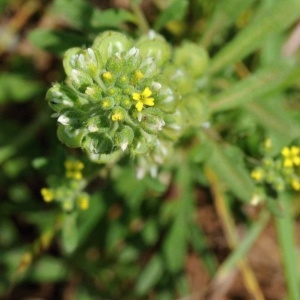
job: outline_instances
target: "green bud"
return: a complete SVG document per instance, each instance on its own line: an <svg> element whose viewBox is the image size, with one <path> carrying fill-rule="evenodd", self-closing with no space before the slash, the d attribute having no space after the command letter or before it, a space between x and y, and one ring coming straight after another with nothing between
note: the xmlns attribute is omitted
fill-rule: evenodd
<svg viewBox="0 0 300 300"><path fill-rule="evenodd" d="M134 137L134 134L132 129L128 126L124 126L124 127L121 131L116 133L114 137L115 143L116 145L122 149L122 151L124 151L126 150L128 146L130 146L133 141Z"/></svg>
<svg viewBox="0 0 300 300"><path fill-rule="evenodd" d="M105 110L109 110L113 108L115 104L115 101L113 97L106 97L102 99L101 102L101 107Z"/></svg>
<svg viewBox="0 0 300 300"><path fill-rule="evenodd" d="M70 82L74 88L81 92L85 92L86 88L93 85L93 81L91 77L91 76L84 72L76 69L74 69L71 71L70 78Z"/></svg>
<svg viewBox="0 0 300 300"><path fill-rule="evenodd" d="M62 114L58 117L57 121L61 124L66 126L70 126L75 129L80 128L82 125L86 116L84 112L79 110L75 108L69 108L71 109L66 109L62 111Z"/></svg>
<svg viewBox="0 0 300 300"><path fill-rule="evenodd" d="M141 37L136 44L140 51L140 55L144 58L153 58L155 62L158 66L161 66L171 58L171 49L169 45L163 37L153 31L150 31L149 34Z"/></svg>
<svg viewBox="0 0 300 300"><path fill-rule="evenodd" d="M127 96L121 96L120 101L120 105L126 109L129 110L131 108L132 104L133 104L131 99Z"/></svg>
<svg viewBox="0 0 300 300"><path fill-rule="evenodd" d="M86 123L86 126L89 132L96 132L100 133L107 132L109 129L109 124L108 120L103 117L102 118L98 116L94 116L90 118L89 118Z"/></svg>
<svg viewBox="0 0 300 300"><path fill-rule="evenodd" d="M69 49L64 53L63 62L64 69L67 75L70 76L72 70L75 68L76 64L76 60L77 54L81 52L82 50L82 49L78 47L74 47Z"/></svg>
<svg viewBox="0 0 300 300"><path fill-rule="evenodd" d="M175 92L168 84L162 84L158 94L155 98L157 107L158 107L163 111L167 113L173 113L175 110L177 106L178 100L178 96Z"/></svg>
<svg viewBox="0 0 300 300"><path fill-rule="evenodd" d="M124 72L124 68L125 62L121 57L119 53L116 53L116 54L108 58L106 65L106 69L116 75L121 73Z"/></svg>
<svg viewBox="0 0 300 300"><path fill-rule="evenodd" d="M121 87L119 88L123 88L127 87L128 83L129 85L129 80L128 76L124 75L120 75L122 76L119 76L116 82L116 86Z"/></svg>
<svg viewBox="0 0 300 300"><path fill-rule="evenodd" d="M132 41L126 36L125 35L118 32L111 31L107 31L103 33L102 33L95 39L93 44L93 48L97 49L101 54L103 58L104 62L106 62L109 57L118 52L121 52L129 50L132 46Z"/></svg>
<svg viewBox="0 0 300 300"><path fill-rule="evenodd" d="M46 95L46 100L47 100L50 107L57 112L59 112L63 109L67 107L73 107L80 103L80 101L75 91L69 87L68 86L57 83L52 86L53 87L49 89Z"/></svg>
<svg viewBox="0 0 300 300"><path fill-rule="evenodd" d="M75 56L75 67L85 72L86 72L94 78L96 78L99 74L100 70L104 67L100 53L95 49L90 48L86 48L88 49L83 50Z"/></svg>
<svg viewBox="0 0 300 300"><path fill-rule="evenodd" d="M81 143L83 138L87 132L85 129L75 129L70 126L59 125L57 131L57 135L59 140L66 145L71 148L76 148L81 146Z"/></svg>
<svg viewBox="0 0 300 300"><path fill-rule="evenodd" d="M106 134L104 133L100 133L94 132L86 135L85 136L82 142L82 147L87 151L90 153L97 154L107 154L111 153L113 147L113 143L110 137Z"/></svg>
<svg viewBox="0 0 300 300"><path fill-rule="evenodd" d="M111 118L112 121L123 121L125 119L126 115L126 110L123 108L119 106L115 107L112 111Z"/></svg>
<svg viewBox="0 0 300 300"><path fill-rule="evenodd" d="M102 90L98 85L94 85L92 86L88 86L85 91L85 94L89 96L90 96L90 97L93 102L97 102L101 100L102 96Z"/></svg>
<svg viewBox="0 0 300 300"><path fill-rule="evenodd" d="M159 108L151 107L143 110L142 115L140 122L141 122L141 127L147 132L151 134L156 134L157 132L162 130L162 128L165 124L164 120L163 119L163 115Z"/></svg>
<svg viewBox="0 0 300 300"><path fill-rule="evenodd" d="M184 66L187 71L194 77L198 77L202 75L206 70L209 62L209 58L208 54L206 50L200 46L194 43L190 42L185 42L184 44L175 50L174 57L174 62L177 66L181 67Z"/></svg>

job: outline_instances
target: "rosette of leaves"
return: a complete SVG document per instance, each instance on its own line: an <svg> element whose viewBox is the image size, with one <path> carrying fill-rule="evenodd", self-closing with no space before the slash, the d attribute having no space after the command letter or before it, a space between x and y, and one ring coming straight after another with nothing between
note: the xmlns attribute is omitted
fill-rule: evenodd
<svg viewBox="0 0 300 300"><path fill-rule="evenodd" d="M122 152L127 152L134 156L144 155L152 152L162 144L161 140L173 138L167 130L180 131L180 126L173 123L179 120L177 106L179 95L172 85L162 77L162 70L164 66L171 58L171 48L162 36L152 32L135 41L118 32L107 31L98 36L90 48L71 48L65 54L63 64L67 77L64 83L55 83L49 90L46 97L51 108L56 112L54 115L59 123L57 132L59 140L70 147L82 147L93 160L101 160L102 155L109 155L117 151ZM160 151L166 155L166 151Z"/></svg>

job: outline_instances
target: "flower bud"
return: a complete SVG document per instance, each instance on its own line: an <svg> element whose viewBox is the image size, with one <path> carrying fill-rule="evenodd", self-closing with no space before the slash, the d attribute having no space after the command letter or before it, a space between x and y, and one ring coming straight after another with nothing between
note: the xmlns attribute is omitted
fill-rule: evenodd
<svg viewBox="0 0 300 300"><path fill-rule="evenodd" d="M94 133L90 133L85 136L82 142L82 147L87 151L90 153L97 154L103 154L101 153L107 154L111 153L113 146L112 140L111 139L107 134L103 133L102 133L92 132Z"/></svg>
<svg viewBox="0 0 300 300"><path fill-rule="evenodd" d="M91 76L84 72L76 69L74 69L71 71L70 78L70 82L74 88L81 92L85 92L86 88L93 85L93 81L91 77Z"/></svg>
<svg viewBox="0 0 300 300"><path fill-rule="evenodd" d="M118 52L122 52L128 50L132 47L132 41L126 36L118 32L111 31L107 31L103 33L102 33L95 39L93 44L93 48L97 49L101 54L103 58L104 62L106 62L109 57Z"/></svg>
<svg viewBox="0 0 300 300"><path fill-rule="evenodd" d="M155 134L162 130L162 129L165 124L162 112L157 108L151 107L143 110L141 121L141 127L147 132L151 134Z"/></svg>
<svg viewBox="0 0 300 300"><path fill-rule="evenodd" d="M140 38L136 44L140 51L140 55L144 58L153 58L157 66L161 66L171 58L171 49L169 45L163 37L153 31L150 31L148 35L145 35Z"/></svg>
<svg viewBox="0 0 300 300"><path fill-rule="evenodd" d="M202 75L206 71L209 61L209 57L205 49L198 45L194 43L190 42L185 42L182 46L175 50L174 58L174 62L176 65L181 67L184 66L187 71L194 77L198 77Z"/></svg>
<svg viewBox="0 0 300 300"><path fill-rule="evenodd" d="M94 79L98 76L100 71L104 66L101 55L100 54L96 49L88 48L83 50L75 56L74 61L75 59L75 67L87 73L93 77Z"/></svg>
<svg viewBox="0 0 300 300"><path fill-rule="evenodd" d="M87 132L85 129L75 129L70 126L59 125L57 131L57 135L59 140L66 145L71 148L73 148L80 147L83 138Z"/></svg>
<svg viewBox="0 0 300 300"><path fill-rule="evenodd" d="M80 102L78 95L70 87L57 83L53 85L53 87L49 89L46 95L46 98L50 107L57 112L59 112L63 109L67 107L73 107Z"/></svg>
<svg viewBox="0 0 300 300"><path fill-rule="evenodd" d="M121 131L116 133L114 137L115 142L116 146L120 147L123 150L121 151L125 151L126 150L128 146L130 146L133 141L134 135L133 130L128 126L124 126L124 127Z"/></svg>
<svg viewBox="0 0 300 300"><path fill-rule="evenodd" d="M76 66L76 58L78 54L79 53L83 50L82 49L78 47L74 47L69 49L64 53L63 62L64 69L67 75L70 76L71 72Z"/></svg>

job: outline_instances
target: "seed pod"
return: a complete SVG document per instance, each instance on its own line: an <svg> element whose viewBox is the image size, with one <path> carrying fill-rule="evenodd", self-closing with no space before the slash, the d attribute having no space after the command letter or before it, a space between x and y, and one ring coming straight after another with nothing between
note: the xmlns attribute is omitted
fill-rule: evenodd
<svg viewBox="0 0 300 300"><path fill-rule="evenodd" d="M129 50L132 46L132 41L126 36L120 33L112 31L107 31L103 33L102 33L94 40L93 47L94 48L98 50L103 58L104 63L106 63L107 59L117 52L121 52Z"/></svg>
<svg viewBox="0 0 300 300"><path fill-rule="evenodd" d="M81 143L83 138L87 132L85 129L75 129L70 126L59 125L57 131L57 135L59 140L66 145L71 148L76 148L81 146Z"/></svg>
<svg viewBox="0 0 300 300"><path fill-rule="evenodd" d="M110 136L105 133L99 133L96 132L92 133L86 134L82 142L82 147L87 151L93 154L107 154L111 153L113 147L113 143L111 138L110 137Z"/></svg>

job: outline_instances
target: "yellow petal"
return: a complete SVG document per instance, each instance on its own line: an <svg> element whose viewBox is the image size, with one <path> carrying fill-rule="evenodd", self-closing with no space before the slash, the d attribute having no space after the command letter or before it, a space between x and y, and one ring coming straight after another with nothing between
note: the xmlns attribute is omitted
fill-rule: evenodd
<svg viewBox="0 0 300 300"><path fill-rule="evenodd" d="M147 98L144 100L144 104L150 106L154 106L154 98Z"/></svg>
<svg viewBox="0 0 300 300"><path fill-rule="evenodd" d="M143 109L143 104L140 100L136 105L135 107L136 107L139 112Z"/></svg>
<svg viewBox="0 0 300 300"><path fill-rule="evenodd" d="M137 101L139 101L141 97L141 94L137 93L133 93L132 96L133 99Z"/></svg>
<svg viewBox="0 0 300 300"><path fill-rule="evenodd" d="M281 152L281 154L285 157L289 156L290 155L290 151L288 147L284 147Z"/></svg>
<svg viewBox="0 0 300 300"><path fill-rule="evenodd" d="M142 93L142 94L145 98L149 98L147 97L151 96L152 92L149 88L150 87L146 87Z"/></svg>

